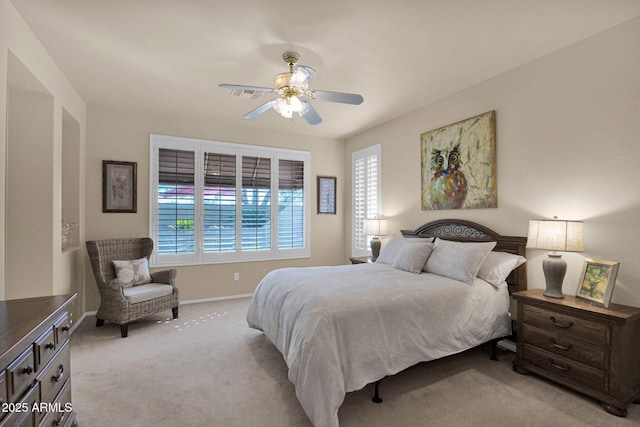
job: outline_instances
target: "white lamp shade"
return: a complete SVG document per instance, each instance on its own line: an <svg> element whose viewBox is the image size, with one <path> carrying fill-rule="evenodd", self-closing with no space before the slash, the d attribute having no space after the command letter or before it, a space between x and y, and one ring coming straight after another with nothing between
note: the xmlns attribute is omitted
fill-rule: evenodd
<svg viewBox="0 0 640 427"><path fill-rule="evenodd" d="M529 230L527 244L527 248L535 248L555 251L574 252L580 252L584 251L583 236L583 222L579 221L570 221L553 219L555 220L531 220L529 223Z"/></svg>
<svg viewBox="0 0 640 427"><path fill-rule="evenodd" d="M385 235L389 232L387 230L388 225L388 221L385 219L381 219L377 218L375 219L365 219L363 226L363 233L366 235L380 236Z"/></svg>

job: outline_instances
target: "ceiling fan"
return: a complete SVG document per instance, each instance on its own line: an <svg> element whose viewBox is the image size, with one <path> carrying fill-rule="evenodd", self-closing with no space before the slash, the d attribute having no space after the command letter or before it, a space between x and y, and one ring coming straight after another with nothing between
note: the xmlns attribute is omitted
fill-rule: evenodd
<svg viewBox="0 0 640 427"><path fill-rule="evenodd" d="M315 74L315 70L309 67L297 64L300 56L294 52L285 52L282 57L289 66L289 72L278 74L275 78L274 88L226 84L220 84L218 87L249 92L276 93L280 96L261 105L243 116L246 119L252 119L272 108L286 118L292 118L294 113L298 113L311 125L317 125L323 121L309 102L311 99L355 105L360 105L363 101L362 95L318 90L309 90L309 84Z"/></svg>

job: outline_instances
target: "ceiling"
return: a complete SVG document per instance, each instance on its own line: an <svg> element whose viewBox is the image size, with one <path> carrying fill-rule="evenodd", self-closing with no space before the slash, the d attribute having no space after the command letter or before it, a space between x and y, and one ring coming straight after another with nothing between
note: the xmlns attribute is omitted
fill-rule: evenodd
<svg viewBox="0 0 640 427"><path fill-rule="evenodd" d="M207 117L224 124L323 137L347 138L640 15L640 0L395 0L295 0L209 0L12 0L13 4L88 105L104 105L181 115ZM222 83L272 87L275 75L288 69L281 56L287 49L300 53L300 63L318 71L309 88L362 94L365 102L358 106L312 101L324 122L312 127L299 117L289 120L270 111L250 121L241 117L274 95L265 95L259 100L231 98L229 91L217 87Z"/></svg>

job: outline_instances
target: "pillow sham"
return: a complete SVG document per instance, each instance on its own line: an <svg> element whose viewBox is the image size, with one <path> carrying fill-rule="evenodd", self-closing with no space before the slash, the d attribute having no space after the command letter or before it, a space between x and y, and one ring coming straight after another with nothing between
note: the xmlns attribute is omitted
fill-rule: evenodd
<svg viewBox="0 0 640 427"><path fill-rule="evenodd" d="M527 261L524 257L514 254L503 252L492 251L487 256L478 270L477 276L482 279L497 287L498 286L505 282L509 274L515 269Z"/></svg>
<svg viewBox="0 0 640 427"><path fill-rule="evenodd" d="M391 265L393 263L404 244L405 238L396 236L392 238L382 246L381 252L376 260L377 263L387 264Z"/></svg>
<svg viewBox="0 0 640 427"><path fill-rule="evenodd" d="M421 273L426 262L433 250L433 245L429 243L419 244L421 243L410 243L406 242L402 247L394 261L391 267L417 274Z"/></svg>
<svg viewBox="0 0 640 427"><path fill-rule="evenodd" d="M148 260L146 257L141 259L131 260L113 260L116 276L120 280L124 283L124 287L129 287L149 283L151 282L151 278L148 265Z"/></svg>
<svg viewBox="0 0 640 427"><path fill-rule="evenodd" d="M497 242L459 242L444 240L436 238L433 252L425 264L425 270L431 273L461 281L470 285L472 284L483 261L495 246Z"/></svg>

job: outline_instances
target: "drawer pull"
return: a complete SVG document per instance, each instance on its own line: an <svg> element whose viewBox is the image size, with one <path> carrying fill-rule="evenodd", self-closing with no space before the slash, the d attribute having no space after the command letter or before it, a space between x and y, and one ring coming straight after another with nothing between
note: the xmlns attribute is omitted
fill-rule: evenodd
<svg viewBox="0 0 640 427"><path fill-rule="evenodd" d="M46 349L54 349L55 345L56 344L52 341L48 343L45 346Z"/></svg>
<svg viewBox="0 0 640 427"><path fill-rule="evenodd" d="M22 371L23 374L25 374L29 375L34 372L34 368L33 365L29 364L28 366L23 368Z"/></svg>
<svg viewBox="0 0 640 427"><path fill-rule="evenodd" d="M554 359L550 358L549 361L552 367L553 367L564 372L568 372L571 368L571 366L563 366L556 363L555 363Z"/></svg>
<svg viewBox="0 0 640 427"><path fill-rule="evenodd" d="M56 382L58 382L63 378L64 374L64 365L60 364L62 365L59 365L59 374L57 375L52 375L52 379Z"/></svg>
<svg viewBox="0 0 640 427"><path fill-rule="evenodd" d="M70 325L68 324L64 326L63 325L62 329L65 333L66 332L70 330Z"/></svg>
<svg viewBox="0 0 640 427"><path fill-rule="evenodd" d="M554 316L550 316L550 319L554 325L563 328L569 328L575 324L571 321L570 321L566 324L564 324L557 322Z"/></svg>
<svg viewBox="0 0 640 427"><path fill-rule="evenodd" d="M556 348L567 351L568 350L572 348L572 344L569 344L565 346L559 344L554 341L556 340L552 337L553 338L550 338L551 345Z"/></svg>
<svg viewBox="0 0 640 427"><path fill-rule="evenodd" d="M61 416L53 421L53 425L57 426L61 426L65 417L65 413L62 413Z"/></svg>

